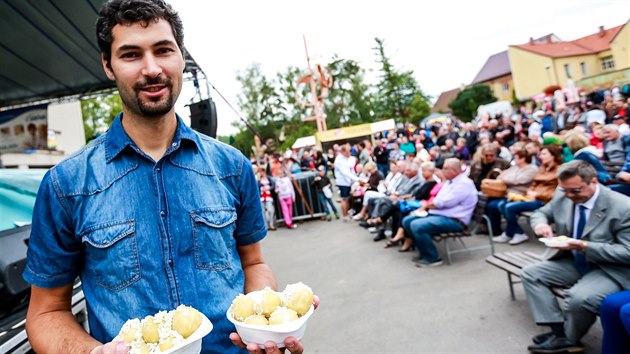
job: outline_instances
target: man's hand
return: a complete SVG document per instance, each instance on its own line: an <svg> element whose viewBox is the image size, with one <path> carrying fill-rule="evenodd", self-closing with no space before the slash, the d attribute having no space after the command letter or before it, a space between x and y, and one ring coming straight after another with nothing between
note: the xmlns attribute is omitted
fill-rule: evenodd
<svg viewBox="0 0 630 354"><path fill-rule="evenodd" d="M546 224L537 224L534 230L535 234L543 237L547 237L548 238L553 237L553 231L550 225Z"/></svg>
<svg viewBox="0 0 630 354"><path fill-rule="evenodd" d="M261 349L256 343L250 343L245 345L238 334L233 332L229 336L229 337L233 344L242 348L246 348L250 354L277 354L284 353L286 348L291 354L301 354L304 352L304 348L299 340L293 337L287 337L284 341L285 348L278 348L277 344L272 341L268 341L264 343L265 348ZM315 295L313 297L313 303L315 310L319 305L319 297ZM100 353L89 353L92 354L102 354Z"/></svg>
<svg viewBox="0 0 630 354"><path fill-rule="evenodd" d="M126 344L120 341L110 342L103 345L99 345L90 351L90 354L127 354L129 350Z"/></svg>
<svg viewBox="0 0 630 354"><path fill-rule="evenodd" d="M571 239L567 241L567 246L557 247L551 247L553 248L561 250L574 250L583 251L584 247L583 241L581 240Z"/></svg>

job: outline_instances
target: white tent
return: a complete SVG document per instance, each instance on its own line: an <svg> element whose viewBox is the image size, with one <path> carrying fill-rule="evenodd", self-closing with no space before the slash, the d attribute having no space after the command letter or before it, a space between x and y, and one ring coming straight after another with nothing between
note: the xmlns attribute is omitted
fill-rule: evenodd
<svg viewBox="0 0 630 354"><path fill-rule="evenodd" d="M306 137L302 137L298 138L292 146L292 149L298 149L310 146L312 146L316 145L316 140L315 136L308 136Z"/></svg>

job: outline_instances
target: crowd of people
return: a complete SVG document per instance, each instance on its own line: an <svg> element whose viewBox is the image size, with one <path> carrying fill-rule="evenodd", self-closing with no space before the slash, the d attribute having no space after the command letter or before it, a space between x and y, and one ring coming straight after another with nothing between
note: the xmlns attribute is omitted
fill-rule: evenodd
<svg viewBox="0 0 630 354"><path fill-rule="evenodd" d="M274 175L318 171L317 190L329 221L335 216L346 222L353 220L375 234L373 241L386 240L384 248L398 247L399 252L419 251L413 260L418 267L435 267L443 263L431 237L440 233L464 231L469 225L479 197L487 193L486 214L491 221L482 232L492 231L494 242L517 246L530 238L517 221L522 212L535 212L530 221L537 236L567 235L573 237L563 257L523 270L523 280L531 309L538 324L551 326L552 331L534 338L529 351L546 353L581 349L580 340L598 315L600 303L606 296L626 289L626 275L617 275L619 269L630 275L630 214L624 209L608 212L597 207L602 203L625 203L630 192L630 132L628 125L630 100L611 91L602 91L598 102L588 101L562 107L546 102L534 108L519 107L512 116L483 116L469 124L449 120L422 127L407 124L359 142L334 145L324 153L314 148L269 155L262 154L252 163ZM630 339L621 322L628 324L629 292L621 292L603 303L609 308L602 314L614 314L614 321L603 317L605 353L620 353L619 348L630 348ZM549 288L559 285L569 288L569 307L563 310L558 307ZM340 213L335 208L333 193L324 189L337 189ZM611 175L609 167L617 165L620 171ZM554 208L565 202L569 208ZM606 219L600 226L595 218ZM592 223L599 231L592 231ZM562 230L564 222L570 223Z"/></svg>

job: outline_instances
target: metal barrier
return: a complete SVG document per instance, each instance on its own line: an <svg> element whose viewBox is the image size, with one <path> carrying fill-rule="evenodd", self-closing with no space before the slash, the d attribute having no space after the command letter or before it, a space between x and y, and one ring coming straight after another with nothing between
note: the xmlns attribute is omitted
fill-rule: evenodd
<svg viewBox="0 0 630 354"><path fill-rule="evenodd" d="M313 184L314 177L318 174L315 172L304 172L296 174L290 176L292 178L296 196L296 200L293 206L293 220L304 220L314 218L318 218L324 216L325 212L319 201L317 188ZM280 221L284 221L278 198L274 192L274 205L276 216L276 222Z"/></svg>

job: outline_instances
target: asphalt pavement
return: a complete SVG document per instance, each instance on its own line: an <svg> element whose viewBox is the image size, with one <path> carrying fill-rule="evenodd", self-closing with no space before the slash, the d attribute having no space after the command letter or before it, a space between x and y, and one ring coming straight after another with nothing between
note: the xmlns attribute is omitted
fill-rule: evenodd
<svg viewBox="0 0 630 354"><path fill-rule="evenodd" d="M416 268L411 259L418 252L398 253L397 247L384 249L385 241L373 242L373 235L353 222L310 220L298 223L298 229L289 230L281 226L275 231L270 231L262 244L265 259L275 272L280 290L287 284L301 281L311 287L321 300L320 306L310 318L303 342L308 353L526 353L532 336L547 331L548 327L534 325L521 284L515 285L516 301L511 301L506 272L484 262L490 250L454 254L453 264L430 268ZM600 353L601 327L598 320L583 340L587 353ZM531 239L520 245L496 244L496 251L544 251L544 244ZM487 241L486 235L475 235L465 241L470 247Z"/></svg>

